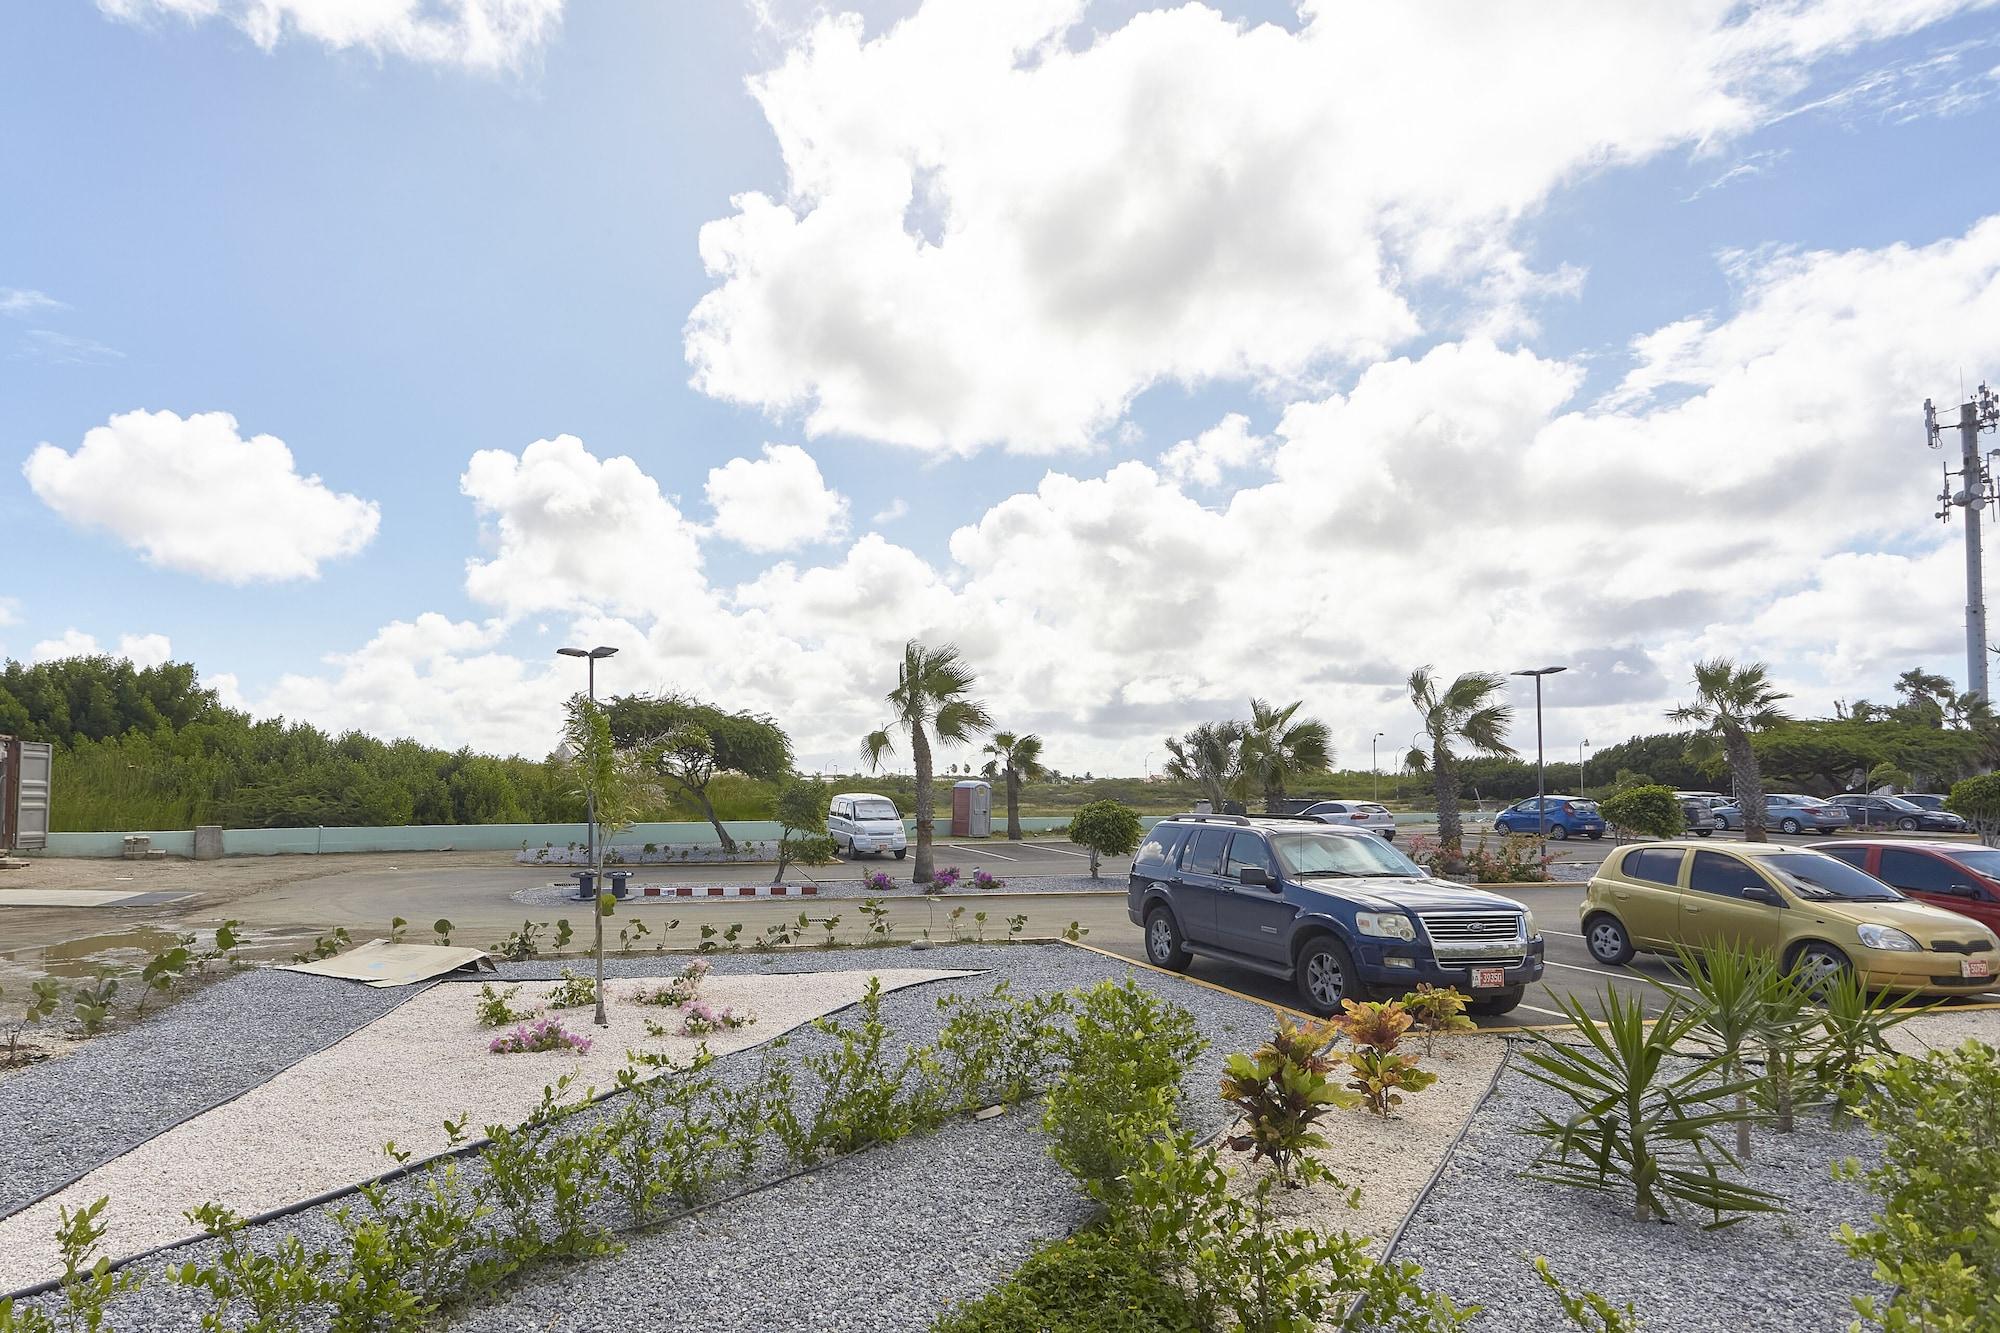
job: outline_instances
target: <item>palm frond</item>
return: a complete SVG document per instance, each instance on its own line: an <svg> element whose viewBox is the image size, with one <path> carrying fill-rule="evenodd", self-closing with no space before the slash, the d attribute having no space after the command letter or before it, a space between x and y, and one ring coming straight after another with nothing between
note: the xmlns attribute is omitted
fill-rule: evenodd
<svg viewBox="0 0 2000 1333"><path fill-rule="evenodd" d="M893 740L887 729L878 729L865 737L861 747L861 759L869 772L879 771L882 758L895 750Z"/></svg>

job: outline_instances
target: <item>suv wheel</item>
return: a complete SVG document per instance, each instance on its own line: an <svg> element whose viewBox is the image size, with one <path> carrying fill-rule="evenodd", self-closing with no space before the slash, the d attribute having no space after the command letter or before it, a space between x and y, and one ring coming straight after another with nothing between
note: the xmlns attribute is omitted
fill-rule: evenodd
<svg viewBox="0 0 2000 1333"><path fill-rule="evenodd" d="M1331 936L1321 935L1309 941L1301 951L1295 965L1296 984L1306 1008L1317 1016L1326 1017L1340 1012L1342 999L1365 1001L1368 997L1366 987L1359 981L1350 954L1339 941Z"/></svg>
<svg viewBox="0 0 2000 1333"><path fill-rule="evenodd" d="M1585 923L1584 931L1587 949L1595 960L1606 965L1621 966L1631 960L1636 952L1625 929L1617 919L1607 914L1598 914Z"/></svg>
<svg viewBox="0 0 2000 1333"><path fill-rule="evenodd" d="M1781 821L1779 826L1781 831L1788 834L1796 835L1802 832L1802 824L1795 818L1787 817Z"/></svg>
<svg viewBox="0 0 2000 1333"><path fill-rule="evenodd" d="M1185 947L1183 937L1170 910L1163 906L1154 908L1146 917L1145 930L1146 953L1148 961L1155 966L1176 971L1186 970L1192 957Z"/></svg>
<svg viewBox="0 0 2000 1333"><path fill-rule="evenodd" d="M1471 1013L1484 1016L1495 1016L1511 1012L1523 1002L1525 987L1519 987L1470 999L1468 1008Z"/></svg>

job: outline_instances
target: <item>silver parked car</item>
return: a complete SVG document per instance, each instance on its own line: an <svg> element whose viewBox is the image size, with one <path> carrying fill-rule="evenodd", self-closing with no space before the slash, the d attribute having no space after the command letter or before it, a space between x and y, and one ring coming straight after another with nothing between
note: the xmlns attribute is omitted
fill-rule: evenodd
<svg viewBox="0 0 2000 1333"><path fill-rule="evenodd" d="M1840 806L1799 794L1766 794L1765 827L1791 834L1801 833L1810 828L1824 834L1843 828L1850 822L1848 812ZM1734 803L1719 808L1716 812L1724 828L1739 831L1743 828L1742 813Z"/></svg>
<svg viewBox="0 0 2000 1333"><path fill-rule="evenodd" d="M1395 816L1383 805L1369 801L1357 801L1326 800L1316 802L1298 812L1299 816L1340 827L1364 829L1389 840L1394 840L1396 828Z"/></svg>

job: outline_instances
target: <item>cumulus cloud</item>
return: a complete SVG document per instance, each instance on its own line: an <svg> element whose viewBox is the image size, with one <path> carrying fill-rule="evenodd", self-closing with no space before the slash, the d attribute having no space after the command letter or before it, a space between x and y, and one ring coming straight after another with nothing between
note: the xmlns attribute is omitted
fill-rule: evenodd
<svg viewBox="0 0 2000 1333"><path fill-rule="evenodd" d="M1161 468L1169 475L1179 480L1211 487L1221 484L1224 473L1252 466L1266 458L1269 440L1250 432L1248 417L1232 412L1216 425L1193 439L1181 441L1160 455Z"/></svg>
<svg viewBox="0 0 2000 1333"><path fill-rule="evenodd" d="M41 502L75 525L103 529L140 552L150 564L231 584L315 578L322 563L360 551L374 536L380 521L376 503L332 490L316 475L300 475L289 447L272 435L243 436L234 417L220 411L182 417L166 410L113 415L107 425L90 429L74 453L44 442L29 456L22 471Z"/></svg>
<svg viewBox="0 0 2000 1333"><path fill-rule="evenodd" d="M597 458L573 435L532 442L519 456L497 448L474 453L459 483L487 523L492 557L467 561L466 588L472 597L511 616L546 610L603 610L618 614L673 614L705 594L697 530L630 457Z"/></svg>
<svg viewBox="0 0 2000 1333"><path fill-rule="evenodd" d="M760 459L737 458L709 472L704 494L715 512L711 531L754 552L779 552L839 538L846 531L849 500L827 486L815 460L799 446L765 444Z"/></svg>
<svg viewBox="0 0 2000 1333"><path fill-rule="evenodd" d="M191 24L219 18L235 26L266 52L288 38L306 38L335 50L359 49L374 55L488 71L516 69L532 58L553 38L562 17L565 0L98 0L98 8L110 18L137 23L174 18Z"/></svg>
<svg viewBox="0 0 2000 1333"><path fill-rule="evenodd" d="M1087 0L928 0L911 16L873 37L858 14L823 14L752 87L785 161L785 195L747 192L700 234L700 252L715 284L689 315L684 342L695 385L716 396L803 418L807 428L962 454L996 442L1029 452L1081 447L1098 439L1148 385L1225 380L1294 389L1398 349L1426 328L1420 292L1450 290L1448 327L1497 338L1533 327L1533 302L1577 290L1580 272L1535 273L1511 237L1517 223L1579 174L1685 147L1708 152L1770 119L1820 58L1919 27L1964 6L1952 0L1650 6L1499 4L1474 7L1300 5L1298 30L1233 22L1199 3L1146 13L1075 44ZM1411 78L1409 52L1423 52L1424 77Z"/></svg>
<svg viewBox="0 0 2000 1333"><path fill-rule="evenodd" d="M71 657L96 655L101 651L95 637L72 627L65 630L60 636L35 643L29 653L29 662L36 663Z"/></svg>
<svg viewBox="0 0 2000 1333"><path fill-rule="evenodd" d="M122 635L111 655L131 661L134 666L142 668L158 666L172 659L171 641L164 635L156 633ZM71 627L56 637L38 642L30 649L29 660L34 663L70 657L99 655L103 651L93 635Z"/></svg>
<svg viewBox="0 0 2000 1333"><path fill-rule="evenodd" d="M18 317L65 308L63 303L37 290L0 287L0 315Z"/></svg>
<svg viewBox="0 0 2000 1333"><path fill-rule="evenodd" d="M132 662L134 666L144 668L160 665L172 659L171 642L167 636L159 633L122 635L119 641L116 655Z"/></svg>

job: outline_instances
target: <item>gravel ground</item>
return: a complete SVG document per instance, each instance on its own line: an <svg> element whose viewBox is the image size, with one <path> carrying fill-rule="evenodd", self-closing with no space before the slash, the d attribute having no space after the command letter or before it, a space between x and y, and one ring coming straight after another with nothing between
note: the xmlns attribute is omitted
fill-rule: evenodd
<svg viewBox="0 0 2000 1333"><path fill-rule="evenodd" d="M1081 876L1004 876L1004 886L993 890L977 890L968 878L943 895L925 895L907 880L898 880L889 892L871 890L858 881L840 880L813 881L817 892L809 897L796 896L802 910L811 912L813 902L831 899L859 899L877 897L886 899L931 897L940 904L958 900L987 898L996 894L1101 892L1121 895L1126 891L1122 880ZM552 909L577 905L574 884L553 884L516 890L511 899L525 906ZM695 894L679 902L713 906L739 901L732 892L717 896L707 895L708 883L694 884ZM634 876L628 901L641 900L644 884L659 884L670 891L679 885L670 879ZM786 901L795 900L798 880ZM764 887L764 881L748 880L744 882ZM747 901L766 901L762 894Z"/></svg>
<svg viewBox="0 0 2000 1333"><path fill-rule="evenodd" d="M1840 1222L1864 1223L1871 1199L1858 1185L1832 1180L1828 1163L1841 1157L1871 1158L1875 1141L1864 1130L1832 1131L1816 1116L1791 1135L1755 1130L1748 1181L1786 1197L1788 1213L1753 1216L1721 1230L1702 1231L1706 1215L1691 1215L1672 1225L1632 1221L1629 1199L1520 1178L1542 1143L1519 1132L1539 1108L1566 1115L1570 1102L1522 1075L1517 1057L1475 1119L1428 1198L1412 1219L1395 1256L1423 1265L1427 1281L1462 1303L1485 1307L1470 1327L1477 1332L1568 1327L1559 1307L1537 1278L1531 1261L1542 1254L1566 1285L1594 1290L1616 1303L1631 1302L1649 1330L1785 1329L1787 1333L1845 1333L1853 1319L1850 1294L1887 1294L1831 1237Z"/></svg>
<svg viewBox="0 0 2000 1333"><path fill-rule="evenodd" d="M181 1120L265 1082L280 1071L399 1006L424 988L378 989L296 973L248 971L221 978L132 1024L75 1045L67 1054L0 1077L0 1217L16 1211L33 1198L152 1138Z"/></svg>
<svg viewBox="0 0 2000 1333"><path fill-rule="evenodd" d="M673 1325L716 1330L924 1330L948 1306L977 1294L1014 1269L1035 1244L1073 1229L1087 1208L1070 1179L1048 1158L1036 1113L1023 1109L986 1122L961 1122L863 1154L627 1239L625 1254L585 1264L544 1266L498 1300L465 1313L453 1326L476 1330L608 1330ZM948 992L982 996L1003 976L1021 993L1063 990L1125 975L1188 1009L1211 1044L1186 1080L1191 1123L1199 1133L1218 1129L1226 1117L1214 1090L1223 1057L1261 1042L1272 1020L1269 1008L1065 946L989 946L718 956L717 974L805 972L910 966L988 973L911 988L884 997L883 1012L897 1045L930 1042L942 1024L937 1000ZM111 1326L121 1333L174 1333L197 1324L200 1304L158 1277L164 1263L202 1258L209 1246L204 1241L134 1265L150 1280L115 1306ZM313 1245L330 1245L339 1235L329 1204L251 1230L252 1242L267 1246L291 1232ZM761 1057L755 1049L720 1058L714 1072L731 1083L753 1077ZM833 1046L833 1040L808 1028L791 1035L790 1059ZM555 976L559 963L502 964L507 981ZM659 970L657 960L606 960L609 975L638 978ZM786 1168L767 1161L751 1184L773 1180Z"/></svg>

